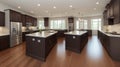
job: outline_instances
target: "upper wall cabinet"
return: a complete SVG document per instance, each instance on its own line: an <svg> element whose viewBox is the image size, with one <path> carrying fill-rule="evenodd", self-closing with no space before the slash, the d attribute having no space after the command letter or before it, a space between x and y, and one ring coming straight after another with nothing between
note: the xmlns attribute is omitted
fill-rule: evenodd
<svg viewBox="0 0 120 67"><path fill-rule="evenodd" d="M120 23L120 0L113 0L114 2L114 24L116 24Z"/></svg>
<svg viewBox="0 0 120 67"><path fill-rule="evenodd" d="M107 15L107 11L106 9L103 13L103 16L104 20L103 18L104 25L108 25L108 21L106 20L108 20Z"/></svg>
<svg viewBox="0 0 120 67"><path fill-rule="evenodd" d="M11 10L10 11L10 21L13 22L22 22L22 17L21 13Z"/></svg>
<svg viewBox="0 0 120 67"><path fill-rule="evenodd" d="M32 17L27 15L25 15L25 18L26 24L30 24L30 26L37 26L37 18Z"/></svg>
<svg viewBox="0 0 120 67"><path fill-rule="evenodd" d="M25 26L26 26L26 21L25 16L26 15L22 14L22 25Z"/></svg>
<svg viewBox="0 0 120 67"><path fill-rule="evenodd" d="M109 4L108 3L106 7L107 11L107 18L113 18L114 16L114 4L113 0L111 0Z"/></svg>
<svg viewBox="0 0 120 67"><path fill-rule="evenodd" d="M46 17L44 19L44 26L47 27L49 26L49 19L50 18Z"/></svg>
<svg viewBox="0 0 120 67"><path fill-rule="evenodd" d="M103 13L103 17L104 15L103 19L104 17L104 24L107 25L105 24L111 25L120 23L120 0L111 0L109 4L107 4L106 8L106 12ZM106 18L107 18L107 19L106 20Z"/></svg>
<svg viewBox="0 0 120 67"><path fill-rule="evenodd" d="M5 26L5 13L4 12L0 12L0 26Z"/></svg>

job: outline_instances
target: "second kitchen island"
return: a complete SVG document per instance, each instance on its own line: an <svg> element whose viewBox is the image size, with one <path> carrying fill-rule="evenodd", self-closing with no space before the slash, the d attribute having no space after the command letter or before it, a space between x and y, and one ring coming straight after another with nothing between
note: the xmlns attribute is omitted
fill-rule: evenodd
<svg viewBox="0 0 120 67"><path fill-rule="evenodd" d="M50 52L52 48L53 46L54 48L54 46L57 42L56 33L58 32L53 31L55 32L45 31L40 32L42 33L38 32L30 34L27 34L26 37L26 55L30 56L37 59L44 61L46 61L46 58Z"/></svg>
<svg viewBox="0 0 120 67"><path fill-rule="evenodd" d="M66 44L65 45L67 50L69 50L79 53L81 52L88 40L88 32L86 31L73 31L65 33L65 42Z"/></svg>

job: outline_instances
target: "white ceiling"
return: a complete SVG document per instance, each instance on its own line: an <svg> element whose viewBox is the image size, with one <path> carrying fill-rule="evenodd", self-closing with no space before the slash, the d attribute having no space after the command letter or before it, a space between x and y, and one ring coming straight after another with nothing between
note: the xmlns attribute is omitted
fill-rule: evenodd
<svg viewBox="0 0 120 67"><path fill-rule="evenodd" d="M103 10L104 12L105 6L110 0L0 0L0 2L1 2L5 4L14 8L17 8L17 10L19 5L22 8L18 9L26 12L31 13L35 16L38 17L54 17L69 16L73 16L77 17L82 16L91 16L102 15ZM71 8L68 6L70 5L74 6ZM99 5L96 4L96 2L99 2ZM56 9L53 8L53 6L56 6ZM40 6L37 6L37 4L39 4L40 2ZM95 9L96 7L96 11Z"/></svg>

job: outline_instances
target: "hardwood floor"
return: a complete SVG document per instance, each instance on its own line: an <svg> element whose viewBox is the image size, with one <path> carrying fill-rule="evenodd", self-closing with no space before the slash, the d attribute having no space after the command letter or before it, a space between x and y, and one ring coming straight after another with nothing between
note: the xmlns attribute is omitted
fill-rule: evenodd
<svg viewBox="0 0 120 67"><path fill-rule="evenodd" d="M111 60L111 59L108 55L105 50L101 45L101 44L98 39L97 36L93 36L92 38L89 38L89 40L86 46L80 54L75 53L67 50L65 50L65 43L64 38L62 38L58 39L58 41L57 45L53 48L51 52L47 58L46 62L42 62L39 60L37 60L28 56L26 56L25 51L25 43L22 44L13 48L8 49L3 51L0 51L0 67L120 67L120 62L115 61Z"/></svg>

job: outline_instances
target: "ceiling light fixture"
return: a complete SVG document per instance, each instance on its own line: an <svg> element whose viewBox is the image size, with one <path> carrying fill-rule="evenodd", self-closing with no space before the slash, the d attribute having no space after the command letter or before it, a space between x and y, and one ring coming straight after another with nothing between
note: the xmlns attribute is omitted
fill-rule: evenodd
<svg viewBox="0 0 120 67"><path fill-rule="evenodd" d="M100 2L96 2L97 6L99 3Z"/></svg>
<svg viewBox="0 0 120 67"><path fill-rule="evenodd" d="M72 5L68 6L72 8L73 6Z"/></svg>
<svg viewBox="0 0 120 67"><path fill-rule="evenodd" d="M56 6L52 7L55 9L56 9Z"/></svg>
<svg viewBox="0 0 120 67"><path fill-rule="evenodd" d="M19 9L22 7L18 6Z"/></svg>
<svg viewBox="0 0 120 67"><path fill-rule="evenodd" d="M37 4L37 6L42 6L39 4Z"/></svg>

